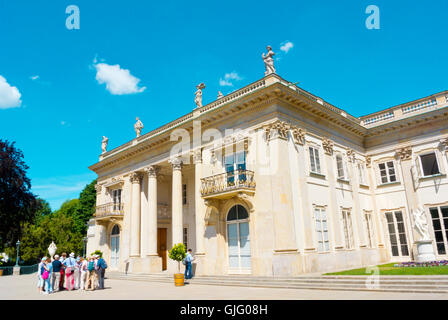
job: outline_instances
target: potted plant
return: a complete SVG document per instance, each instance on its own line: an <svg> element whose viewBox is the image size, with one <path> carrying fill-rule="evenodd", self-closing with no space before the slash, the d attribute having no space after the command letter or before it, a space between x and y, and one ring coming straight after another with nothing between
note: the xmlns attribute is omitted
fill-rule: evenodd
<svg viewBox="0 0 448 320"><path fill-rule="evenodd" d="M171 250L169 252L169 258L173 260L178 262L178 269L179 273L174 274L175 286L184 286L184 274L180 272L180 264L182 260L186 257L186 252L185 247L183 243L181 243L173 246Z"/></svg>
<svg viewBox="0 0 448 320"><path fill-rule="evenodd" d="M99 255L101 259L103 257L103 253L99 250L94 251L96 252L91 253L91 256L95 255Z"/></svg>

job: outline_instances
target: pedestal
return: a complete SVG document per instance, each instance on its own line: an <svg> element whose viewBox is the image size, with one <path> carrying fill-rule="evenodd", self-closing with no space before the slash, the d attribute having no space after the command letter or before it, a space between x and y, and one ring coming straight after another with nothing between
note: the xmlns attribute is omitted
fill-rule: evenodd
<svg viewBox="0 0 448 320"><path fill-rule="evenodd" d="M428 262L435 261L436 259L433 248L432 241L433 240L421 240L416 242L417 253L416 262Z"/></svg>
<svg viewBox="0 0 448 320"><path fill-rule="evenodd" d="M13 270L13 275L16 276L16 275L20 275L20 267L14 267Z"/></svg>

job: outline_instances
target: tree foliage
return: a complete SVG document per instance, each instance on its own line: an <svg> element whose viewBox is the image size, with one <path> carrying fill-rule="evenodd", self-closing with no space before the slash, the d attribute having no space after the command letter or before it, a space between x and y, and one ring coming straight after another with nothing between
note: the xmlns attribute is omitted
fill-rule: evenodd
<svg viewBox="0 0 448 320"><path fill-rule="evenodd" d="M95 211L96 205L96 191L95 186L98 180L94 180L84 188L79 197L79 203L77 208L74 214L74 218L76 223L75 227L77 232L84 234L87 232L87 222L92 218Z"/></svg>
<svg viewBox="0 0 448 320"><path fill-rule="evenodd" d="M29 168L25 163L23 159L23 154L21 150L15 148L14 144L7 141L0 140L0 234L0 251L5 244L9 246L14 246L16 241L20 238L23 223L33 221L37 206L36 196L31 191L31 182L26 173Z"/></svg>

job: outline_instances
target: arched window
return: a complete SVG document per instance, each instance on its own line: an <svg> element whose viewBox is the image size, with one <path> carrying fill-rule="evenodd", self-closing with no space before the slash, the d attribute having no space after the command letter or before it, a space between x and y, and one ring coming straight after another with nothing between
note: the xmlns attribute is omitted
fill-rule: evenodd
<svg viewBox="0 0 448 320"><path fill-rule="evenodd" d="M230 271L241 272L250 271L251 265L251 255L250 244L249 225L248 218L249 218L247 210L241 205L234 205L229 211L227 217L227 239L228 243L229 265Z"/></svg>

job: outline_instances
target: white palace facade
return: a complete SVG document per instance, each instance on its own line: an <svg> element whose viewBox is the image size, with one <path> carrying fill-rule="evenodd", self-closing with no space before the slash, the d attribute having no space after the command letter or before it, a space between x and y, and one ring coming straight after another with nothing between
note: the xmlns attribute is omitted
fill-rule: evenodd
<svg viewBox="0 0 448 320"><path fill-rule="evenodd" d="M256 276L293 276L305 273L334 271L389 262L414 261L417 257L417 242L425 238L420 227L426 228L431 252L437 260L448 259L448 91L436 94L358 118L285 80L272 72L260 80L206 105L201 105L186 115L112 150L103 152L99 162L90 167L98 176L96 214L89 224L87 252L102 250L111 270L144 273L177 272L177 263L168 259L168 251L174 244L181 243L192 249L196 258L192 270L198 275L250 274Z"/></svg>

